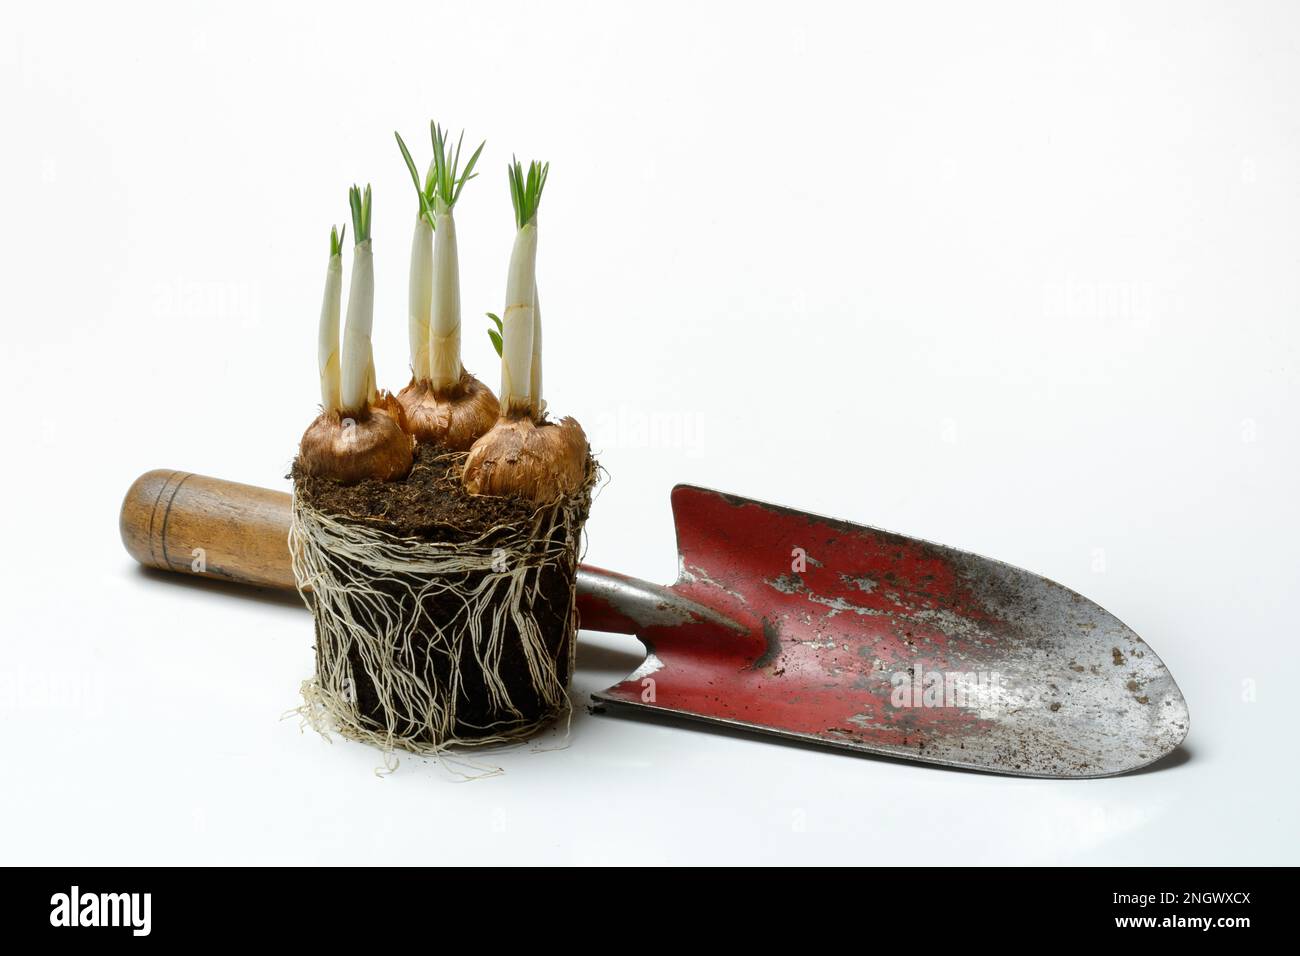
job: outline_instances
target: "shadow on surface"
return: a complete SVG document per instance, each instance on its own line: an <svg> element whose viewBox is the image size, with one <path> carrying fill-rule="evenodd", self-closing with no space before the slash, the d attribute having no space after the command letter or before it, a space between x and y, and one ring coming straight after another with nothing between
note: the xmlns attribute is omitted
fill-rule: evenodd
<svg viewBox="0 0 1300 956"><path fill-rule="evenodd" d="M606 645L583 640L580 631L577 652L577 669L585 671L605 671L616 673L614 680L620 680L640 666L646 656L644 648L635 638L627 638L633 645L628 648L610 647Z"/></svg>
<svg viewBox="0 0 1300 956"><path fill-rule="evenodd" d="M233 583L214 578L173 572L137 565L136 570L138 578L166 586L233 597L273 606L292 607L305 610L305 605L297 592Z"/></svg>
<svg viewBox="0 0 1300 956"><path fill-rule="evenodd" d="M1146 766L1130 772L1123 776L1134 776L1174 769L1187 763L1193 759L1193 753L1184 742L1163 757Z"/></svg>

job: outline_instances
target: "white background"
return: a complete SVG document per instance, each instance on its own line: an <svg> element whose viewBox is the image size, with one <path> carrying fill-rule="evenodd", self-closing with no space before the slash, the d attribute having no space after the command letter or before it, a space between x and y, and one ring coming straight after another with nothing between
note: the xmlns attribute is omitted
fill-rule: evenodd
<svg viewBox="0 0 1300 956"><path fill-rule="evenodd" d="M1300 15L1292 4L560 4L29 4L9 11L0 41L4 431L3 646L0 655L0 860L13 863L460 862L1297 863L1295 714L1300 280ZM499 309L513 226L503 168L511 153L551 160L540 251L550 408L583 421L611 476L590 521L588 561L660 582L676 572L668 490L682 480L937 540L1036 570L1097 600L1153 644L1179 681L1193 716L1185 748L1153 771L1081 783L1009 779L876 760L577 710L566 749L494 754L503 775L467 784L419 759L381 780L376 750L323 740L284 719L312 665L310 617L297 603L142 573L121 550L116 525L121 494L141 470L174 467L280 488L299 435L316 411L315 332L329 225L347 219L346 186L372 181L378 290L375 347L381 384L406 382L405 279L414 196L391 131L421 143L429 117L487 139L482 178L468 185L458 213L468 366L497 384L482 311ZM585 635L574 699L621 678L638 661L634 640Z"/></svg>

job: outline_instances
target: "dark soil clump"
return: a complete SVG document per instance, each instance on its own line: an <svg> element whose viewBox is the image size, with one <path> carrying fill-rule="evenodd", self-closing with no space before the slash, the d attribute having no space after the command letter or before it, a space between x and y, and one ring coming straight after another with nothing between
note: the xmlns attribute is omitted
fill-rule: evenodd
<svg viewBox="0 0 1300 956"><path fill-rule="evenodd" d="M537 509L533 503L515 498L472 496L465 491L459 474L466 455L421 443L416 447L413 468L405 480L386 482L370 478L349 486L330 479L301 474L296 460L291 473L296 492L308 505L339 518L376 527L398 536L450 542L472 541L497 524L524 522Z"/></svg>

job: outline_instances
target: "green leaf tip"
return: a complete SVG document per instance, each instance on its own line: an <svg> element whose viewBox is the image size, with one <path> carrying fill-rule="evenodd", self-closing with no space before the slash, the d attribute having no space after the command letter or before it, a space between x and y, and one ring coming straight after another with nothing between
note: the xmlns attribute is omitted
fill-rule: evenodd
<svg viewBox="0 0 1300 956"><path fill-rule="evenodd" d="M549 163L530 162L526 174L519 160L514 159L508 169L508 174L517 227L521 229L536 218L541 197L549 170Z"/></svg>
<svg viewBox="0 0 1300 956"><path fill-rule="evenodd" d="M371 187L368 183L363 192L354 183L349 192L349 196L354 234L354 244L358 245L369 240L371 232L371 217L372 195Z"/></svg>
<svg viewBox="0 0 1300 956"><path fill-rule="evenodd" d="M434 121L430 121L430 131L434 155L430 176L431 184L430 199L440 211L447 211L454 207L466 182L475 177L474 169L485 145L484 140L470 156L462 172L460 165L461 154L464 138L463 130L453 147L444 129Z"/></svg>
<svg viewBox="0 0 1300 956"><path fill-rule="evenodd" d="M495 329L488 329L487 332L498 356L501 357L503 350L503 342L502 338L503 330L503 321L496 315L490 312L485 315L496 325Z"/></svg>
<svg viewBox="0 0 1300 956"><path fill-rule="evenodd" d="M394 134L406 165L413 181L419 198L420 210L419 215L426 219L431 227L435 226L433 206L435 197L434 178L434 166L431 164L428 175L422 183L417 167L404 141L399 133L395 131Z"/></svg>
<svg viewBox="0 0 1300 956"><path fill-rule="evenodd" d="M330 249L330 254L331 258L341 256L342 246L346 233L346 222L342 227L336 226L331 226Z"/></svg>

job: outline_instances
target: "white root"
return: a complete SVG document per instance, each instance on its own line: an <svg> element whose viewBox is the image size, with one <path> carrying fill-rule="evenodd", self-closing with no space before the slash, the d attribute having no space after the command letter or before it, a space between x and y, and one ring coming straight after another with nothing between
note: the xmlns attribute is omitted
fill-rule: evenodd
<svg viewBox="0 0 1300 956"><path fill-rule="evenodd" d="M341 254L332 254L328 264L318 334L318 361L322 407L325 413L335 412L339 409L340 392L339 328L340 324L342 268Z"/></svg>
<svg viewBox="0 0 1300 956"><path fill-rule="evenodd" d="M374 278L371 240L355 244L344 333L341 371L340 411L346 414L357 414L364 410L376 397L376 389L371 337L374 303Z"/></svg>
<svg viewBox="0 0 1300 956"><path fill-rule="evenodd" d="M429 361L429 345L430 323L434 283L433 272L433 229L425 215L419 215L416 220L412 241L408 293L408 329L411 366L414 378L420 381L426 377Z"/></svg>
<svg viewBox="0 0 1300 956"><path fill-rule="evenodd" d="M532 412L532 377L534 350L536 278L537 227L534 219L518 230L512 251L507 280L506 306L502 318L502 381L499 397L503 413Z"/></svg>
<svg viewBox="0 0 1300 956"><path fill-rule="evenodd" d="M436 216L433 244L433 276L432 313L430 328L428 379L435 391L443 392L458 385L462 374L461 351L461 321L458 252L455 225L451 210L447 209Z"/></svg>

